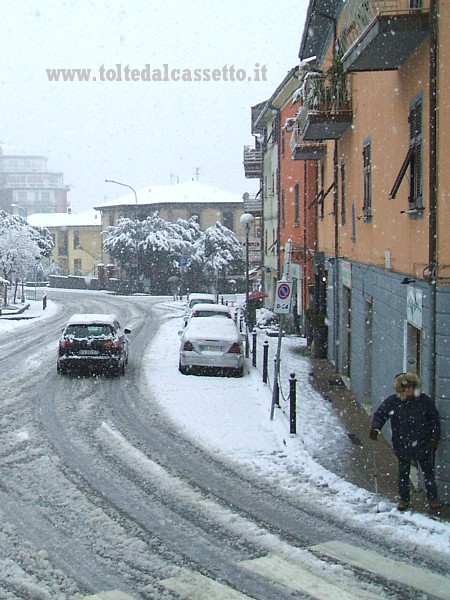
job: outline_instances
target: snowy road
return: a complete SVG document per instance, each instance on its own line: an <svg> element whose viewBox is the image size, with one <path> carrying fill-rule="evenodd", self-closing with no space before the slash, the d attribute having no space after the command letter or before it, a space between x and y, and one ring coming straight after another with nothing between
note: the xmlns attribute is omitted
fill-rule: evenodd
<svg viewBox="0 0 450 600"><path fill-rule="evenodd" d="M27 323L19 330L3 334L0 346L1 423L0 480L0 598L69 599L107 590L120 590L133 598L259 598L263 600L298 597L378 599L413 597L401 574L401 566L388 561L413 554L412 548L391 551L377 540L347 527L310 503L286 495L262 479L251 478L247 472L185 439L153 399L151 378L146 379L143 356L161 321L174 317L157 304L159 299L144 297L121 298L107 295L52 292L52 298L61 303L61 311L51 319ZM118 312L123 325L132 328L130 362L125 378L59 377L56 372L56 341L68 315L79 312ZM426 598L446 598L440 574L445 573L446 561L428 562L421 556L422 570L414 576L427 575ZM377 553L375 561L364 563L362 548ZM357 545L360 564L353 564L347 554ZM390 565L391 577L382 569ZM435 570L434 578L426 566Z"/></svg>

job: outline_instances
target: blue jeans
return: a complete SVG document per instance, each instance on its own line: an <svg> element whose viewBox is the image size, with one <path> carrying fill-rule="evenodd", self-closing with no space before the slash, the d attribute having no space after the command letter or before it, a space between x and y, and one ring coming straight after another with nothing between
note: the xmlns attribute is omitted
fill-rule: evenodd
<svg viewBox="0 0 450 600"><path fill-rule="evenodd" d="M411 464L411 460L417 460L421 468L423 475L426 492L427 501L437 500L437 489L434 474L434 453L430 451L416 456L414 454L406 457L404 456L397 456L399 462L398 483L400 499L408 503L410 499L410 492L409 479Z"/></svg>

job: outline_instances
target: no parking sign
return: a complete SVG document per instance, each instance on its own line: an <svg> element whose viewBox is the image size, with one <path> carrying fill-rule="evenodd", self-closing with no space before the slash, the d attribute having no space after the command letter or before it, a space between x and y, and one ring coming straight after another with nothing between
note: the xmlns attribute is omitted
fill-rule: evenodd
<svg viewBox="0 0 450 600"><path fill-rule="evenodd" d="M277 284L276 295L275 299L274 312L277 314L288 314L290 310L292 291L292 281L278 281Z"/></svg>

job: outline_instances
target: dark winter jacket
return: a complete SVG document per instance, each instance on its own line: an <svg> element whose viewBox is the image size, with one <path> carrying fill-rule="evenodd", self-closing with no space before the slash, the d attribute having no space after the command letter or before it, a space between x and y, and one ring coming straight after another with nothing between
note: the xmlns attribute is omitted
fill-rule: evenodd
<svg viewBox="0 0 450 600"><path fill-rule="evenodd" d="M372 421L372 428L380 431L389 418L391 422L393 450L397 456L410 456L419 457L430 451L430 440L440 441L440 431L439 414L429 396L420 392L418 386L415 389L415 394L408 398L401 387L401 382L396 381L395 389L396 393L386 398L374 414Z"/></svg>

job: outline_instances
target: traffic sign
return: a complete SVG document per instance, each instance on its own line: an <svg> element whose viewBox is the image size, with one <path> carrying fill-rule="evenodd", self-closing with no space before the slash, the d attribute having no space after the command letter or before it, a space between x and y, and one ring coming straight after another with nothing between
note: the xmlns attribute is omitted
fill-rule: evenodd
<svg viewBox="0 0 450 600"><path fill-rule="evenodd" d="M290 312L292 292L292 281L278 281L277 283L275 303L274 308L274 312L277 314L287 314Z"/></svg>

